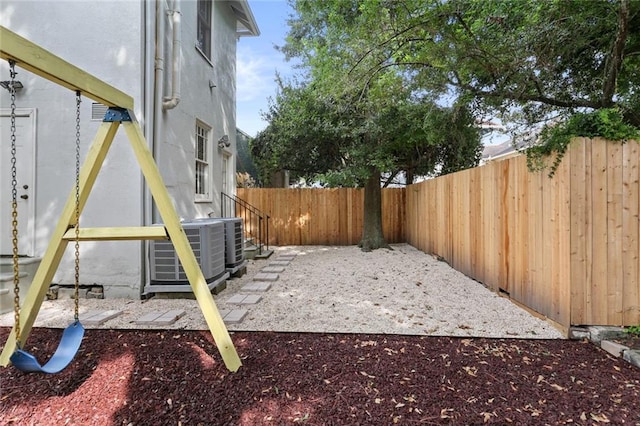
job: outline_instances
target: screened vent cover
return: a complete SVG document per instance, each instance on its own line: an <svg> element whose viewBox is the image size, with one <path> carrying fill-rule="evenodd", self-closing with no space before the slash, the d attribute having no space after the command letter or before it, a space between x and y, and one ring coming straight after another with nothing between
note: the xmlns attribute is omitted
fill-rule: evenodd
<svg viewBox="0 0 640 426"><path fill-rule="evenodd" d="M102 121L104 118L108 109L109 108L105 105L100 103L93 102L95 103L92 103L92 111L91 116L92 116L91 120L97 120Z"/></svg>
<svg viewBox="0 0 640 426"><path fill-rule="evenodd" d="M182 226L206 280L208 284L226 273L225 262L225 247L224 224L220 222L197 223L191 222L184 222ZM177 284L189 286L188 280L171 241L151 241L150 247L151 263L151 284Z"/></svg>

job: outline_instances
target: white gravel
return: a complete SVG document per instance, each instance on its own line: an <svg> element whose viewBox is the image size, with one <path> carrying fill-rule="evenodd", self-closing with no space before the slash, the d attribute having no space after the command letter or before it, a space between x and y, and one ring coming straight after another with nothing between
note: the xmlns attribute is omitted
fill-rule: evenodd
<svg viewBox="0 0 640 426"><path fill-rule="evenodd" d="M245 275L227 281L227 289L214 297L219 310L247 309L248 313L241 323L227 325L230 331L266 331L367 333L456 336L528 338L564 338L563 334L550 323L535 316L436 259L406 244L398 244L391 250L382 249L366 253L354 246L340 247L317 246L279 247L269 260L250 260ZM96 300L92 299L80 300L81 311L120 309L124 313L100 326L86 328L144 329L155 328L136 324L135 320L150 312L177 309L187 311L175 324L161 328L206 330L207 326L195 300L154 298L146 301L117 299ZM250 294L240 289L280 254L297 254L269 291L262 293L262 300L256 304L239 306L228 303L229 297L239 293ZM68 299L44 302L35 327L65 327L72 319L73 302ZM13 324L13 313L0 315L0 325L9 326Z"/></svg>

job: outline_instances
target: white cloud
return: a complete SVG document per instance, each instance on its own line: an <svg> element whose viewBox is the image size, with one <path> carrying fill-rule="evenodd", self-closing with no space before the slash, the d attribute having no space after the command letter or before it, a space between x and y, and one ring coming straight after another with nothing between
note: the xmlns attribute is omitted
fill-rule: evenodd
<svg viewBox="0 0 640 426"><path fill-rule="evenodd" d="M259 131L265 128L269 124L262 119L261 113L268 110L268 98L275 97L277 86L275 80L277 72L286 77L293 74L292 65L284 59L284 55L273 48L274 42L258 38L243 38L238 46L236 61L236 70L237 74L236 87L237 108L236 113L237 126L244 131L253 136Z"/></svg>
<svg viewBox="0 0 640 426"><path fill-rule="evenodd" d="M260 54L249 48L239 48L237 54L237 101L244 102L264 99L266 105L266 98L275 94L276 85L275 80L275 72L280 62L275 61L274 54L268 55Z"/></svg>

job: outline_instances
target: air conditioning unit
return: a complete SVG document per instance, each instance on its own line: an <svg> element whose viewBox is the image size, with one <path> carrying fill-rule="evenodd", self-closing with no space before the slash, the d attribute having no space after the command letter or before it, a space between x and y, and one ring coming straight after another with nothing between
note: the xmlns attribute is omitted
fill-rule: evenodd
<svg viewBox="0 0 640 426"><path fill-rule="evenodd" d="M226 287L226 279L230 277L225 265L225 230L223 222L215 221L189 221L181 223L183 228L210 290L218 292ZM150 242L150 252L151 264L150 283L145 288L145 292L149 293L168 292L190 292L189 282L171 241L155 240Z"/></svg>
<svg viewBox="0 0 640 426"><path fill-rule="evenodd" d="M241 218L217 218L225 224L226 263L227 267L235 266L241 263L245 260L244 247L243 223Z"/></svg>
<svg viewBox="0 0 640 426"><path fill-rule="evenodd" d="M233 274L235 273L246 264L244 248L244 243L243 222L241 218L235 217L231 218L211 218L195 219L194 221L205 223L212 222L220 222L224 223L225 231L225 262L227 270Z"/></svg>

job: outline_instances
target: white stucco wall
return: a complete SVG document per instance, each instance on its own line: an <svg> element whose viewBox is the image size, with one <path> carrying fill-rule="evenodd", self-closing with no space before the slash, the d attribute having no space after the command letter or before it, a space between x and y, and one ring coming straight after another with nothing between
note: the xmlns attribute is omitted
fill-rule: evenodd
<svg viewBox="0 0 640 426"><path fill-rule="evenodd" d="M219 216L222 173L222 158L215 141L227 133L231 143L229 151L235 154L235 99L236 20L226 2L214 2L212 62L205 60L195 47L197 4L196 0L182 0L180 4L182 15L182 52L181 101L176 108L162 113L160 138L155 143L156 161L180 216L186 219L206 216L211 212ZM0 4L0 24L132 96L136 106L135 113L139 121L143 121L145 112L153 109L145 104L145 80L144 35L144 1L13 1L3 0ZM26 85L16 98L20 108L37 108L36 215L37 257L43 254L74 181L75 147L75 93L19 69L19 79ZM81 218L81 226L146 226L143 210L142 176L122 129L115 140ZM81 244L81 283L104 285L106 297L138 298L144 285L146 254L143 242L87 242ZM210 181L212 198L210 202L195 202L195 126L197 118L211 127L210 148ZM91 120L91 100L84 98L82 105L82 154L83 158L101 122ZM71 243L54 279L54 283L73 284L73 252ZM171 28L166 18L165 53L171 50ZM9 107L9 95L3 89L0 94L0 108ZM171 62L168 54L164 61L165 80L170 79ZM8 65L1 63L2 80L8 79ZM151 129L144 125L147 139L153 145ZM228 164L235 168L235 155ZM153 221L160 219L157 214L148 220ZM210 80L217 86L210 89ZM155 60L151 54L146 61Z"/></svg>
<svg viewBox="0 0 640 426"><path fill-rule="evenodd" d="M223 2L214 2L212 29L212 60L208 61L196 48L197 32L197 15L196 2L182 2L182 100L175 109L163 112L163 124L162 139L159 143L157 160L166 184L175 200L175 204L179 215L185 219L205 217L212 211L216 215L220 215L220 197L222 174L222 158L215 142L226 133L232 143L228 150L235 153L235 71L236 53L235 20L230 8ZM209 149L211 202L195 202L195 135L196 119L211 127ZM164 52L170 51L170 32L168 28ZM165 60L165 70L170 68L168 56ZM210 89L210 81L217 86ZM230 163L235 164L235 156Z"/></svg>
<svg viewBox="0 0 640 426"><path fill-rule="evenodd" d="M0 13L2 25L134 97L136 101L136 114L141 116L142 73L141 69L142 37L140 29L142 6L139 2L17 1L3 1L0 5ZM36 256L41 256L45 251L66 199L74 184L75 166L75 93L18 68L19 78L26 87L16 96L19 107L38 108L37 145L35 198L36 206ZM120 131L114 142L81 218L81 226L132 226L141 224L141 206L140 197L141 177L124 132ZM117 296L138 297L141 273L141 244L137 242L88 242L81 245L81 284L103 284L109 293ZM84 97L81 106L81 155L83 160L101 122L91 120L91 100ZM71 243L54 279L54 283L69 284L74 282L73 253ZM3 107L9 107L9 94L3 90L0 99ZM8 77L7 65L3 63L0 72Z"/></svg>

